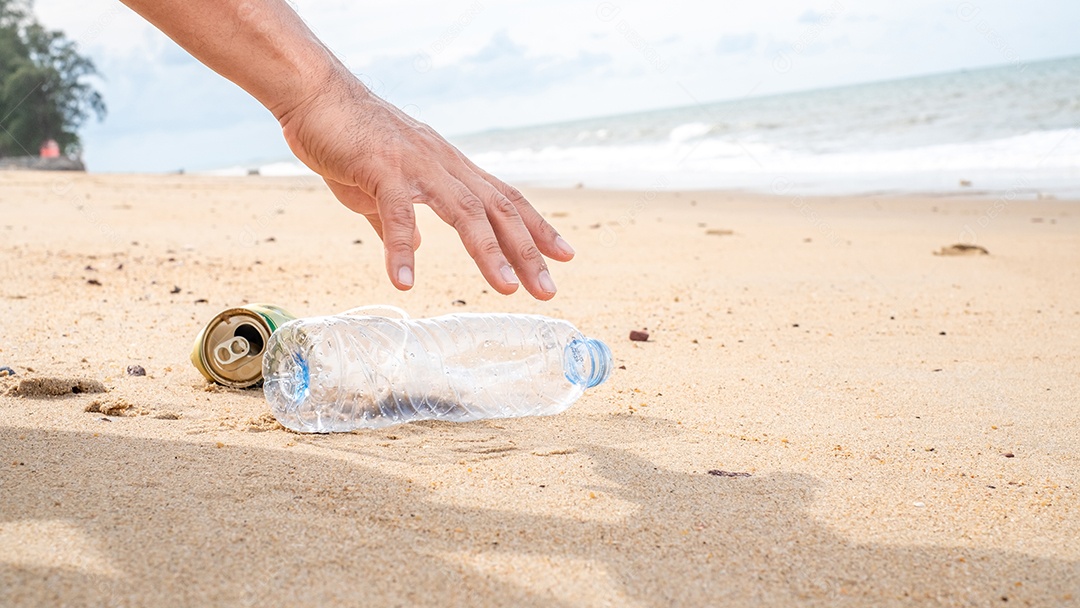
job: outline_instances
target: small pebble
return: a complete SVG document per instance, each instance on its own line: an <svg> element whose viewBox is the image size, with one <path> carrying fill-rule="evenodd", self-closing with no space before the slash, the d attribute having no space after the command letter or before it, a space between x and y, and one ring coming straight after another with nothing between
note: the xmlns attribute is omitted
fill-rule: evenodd
<svg viewBox="0 0 1080 608"><path fill-rule="evenodd" d="M195 304L203 304L208 303L208 300L204 298L199 298L194 301Z"/></svg>
<svg viewBox="0 0 1080 608"><path fill-rule="evenodd" d="M0 368L0 377L14 376L17 373L10 367L4 366Z"/></svg>
<svg viewBox="0 0 1080 608"><path fill-rule="evenodd" d="M631 330L629 334L629 339L632 341L647 341L649 338L649 333L645 331L635 330Z"/></svg>
<svg viewBox="0 0 1080 608"><path fill-rule="evenodd" d="M913 506L920 508L921 508L925 507L925 503L917 501L913 503Z"/></svg>
<svg viewBox="0 0 1080 608"><path fill-rule="evenodd" d="M363 244L363 241L360 239L355 239L353 242L354 245L359 245Z"/></svg>
<svg viewBox="0 0 1080 608"><path fill-rule="evenodd" d="M174 286L170 291L171 294L178 294L181 292L181 288L178 286Z"/></svg>
<svg viewBox="0 0 1080 608"><path fill-rule="evenodd" d="M102 284L99 280L95 279L90 279L86 282L90 285L97 286L101 286Z"/></svg>
<svg viewBox="0 0 1080 608"><path fill-rule="evenodd" d="M620 365L618 369L622 370L626 370L626 366L624 365Z"/></svg>
<svg viewBox="0 0 1080 608"><path fill-rule="evenodd" d="M1006 458L1014 458L1015 456L1015 454L1011 452L1006 452L1001 455L1005 457Z"/></svg>
<svg viewBox="0 0 1080 608"><path fill-rule="evenodd" d="M146 370L142 366L138 365L129 365L126 369L127 375L132 376L146 376Z"/></svg>
<svg viewBox="0 0 1080 608"><path fill-rule="evenodd" d="M466 301L461 299L457 299L452 302L452 305L457 306L464 306L466 305Z"/></svg>

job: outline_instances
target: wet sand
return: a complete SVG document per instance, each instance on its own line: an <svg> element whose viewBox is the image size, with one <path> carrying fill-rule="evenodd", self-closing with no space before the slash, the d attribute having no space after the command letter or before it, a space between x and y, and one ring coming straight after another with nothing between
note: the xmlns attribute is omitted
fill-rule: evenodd
<svg viewBox="0 0 1080 608"><path fill-rule="evenodd" d="M452 231L423 209L416 289L398 294L384 276L380 244L366 223L337 204L318 182L306 179L72 175L0 172L0 361L17 375L0 379L0 595L0 605L402 605L534 606L870 605L1080 605L1080 202L998 198L866 197L807 198L716 192L526 191L579 252L572 264L551 264L561 293L549 304L488 290ZM209 386L187 360L194 335L220 309L257 301L277 303L300 315L327 314L366 304L394 304L419 317L463 311L530 312L565 318L612 347L617 368L610 380L559 416L460 424L428 422L333 436L298 435L276 425L260 393ZM990 254L934 255L957 243L978 244ZM630 330L648 330L648 342L630 342ZM128 376L130 365L144 366L146 376Z"/></svg>

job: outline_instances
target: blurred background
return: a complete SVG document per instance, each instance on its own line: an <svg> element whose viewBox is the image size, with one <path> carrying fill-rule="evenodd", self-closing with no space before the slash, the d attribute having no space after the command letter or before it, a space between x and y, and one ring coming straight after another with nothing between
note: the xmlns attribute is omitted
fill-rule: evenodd
<svg viewBox="0 0 1080 608"><path fill-rule="evenodd" d="M358 3L341 0L301 0L293 4L315 32L376 92L440 131L487 168L520 184L632 188L742 188L771 192L1015 191L1036 196L1065 196L1080 192L1080 44L1080 4L1047 0L1025 3L991 0L971 2L781 1L752 6L694 2L492 2L485 0ZM45 27L63 30L96 65L103 78L95 82L110 110L102 122L89 121L82 130L83 157L94 172L187 172L293 174L305 171L292 159L270 114L236 87L211 72L116 0L37 0L33 10Z"/></svg>

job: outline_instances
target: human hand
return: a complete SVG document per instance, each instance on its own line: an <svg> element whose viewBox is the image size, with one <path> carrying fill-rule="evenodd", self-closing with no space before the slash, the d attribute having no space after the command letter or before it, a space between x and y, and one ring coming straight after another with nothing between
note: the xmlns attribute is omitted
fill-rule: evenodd
<svg viewBox="0 0 1080 608"><path fill-rule="evenodd" d="M331 191L345 207L365 216L384 242L387 273L397 289L407 290L414 284L414 252L420 241L413 204L426 204L458 232L461 240L488 283L501 294L514 293L520 281L533 296L544 301L554 297L556 289L543 256L560 261L572 260L575 251L517 190L477 167L430 127L415 120L367 90L353 75L341 68L324 87L279 117L288 146L302 162L325 179Z"/></svg>

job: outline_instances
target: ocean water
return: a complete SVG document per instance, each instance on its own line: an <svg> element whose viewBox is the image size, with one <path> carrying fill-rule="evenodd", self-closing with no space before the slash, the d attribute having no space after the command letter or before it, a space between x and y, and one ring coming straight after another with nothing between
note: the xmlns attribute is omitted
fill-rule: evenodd
<svg viewBox="0 0 1080 608"><path fill-rule="evenodd" d="M725 102L513 130L494 131L455 138L454 142L481 166L510 181L527 184L567 186L582 183L587 186L625 188L731 188L773 192L962 191L1016 191L1020 193L1067 196L1080 195L1080 57L1068 59Z"/></svg>
<svg viewBox="0 0 1080 608"><path fill-rule="evenodd" d="M513 184L648 189L706 188L739 189L778 193L937 192L993 193L1007 191L1016 196L1080 197L1080 57L754 98L515 129L498 130L449 138L479 165Z"/></svg>

